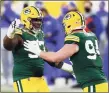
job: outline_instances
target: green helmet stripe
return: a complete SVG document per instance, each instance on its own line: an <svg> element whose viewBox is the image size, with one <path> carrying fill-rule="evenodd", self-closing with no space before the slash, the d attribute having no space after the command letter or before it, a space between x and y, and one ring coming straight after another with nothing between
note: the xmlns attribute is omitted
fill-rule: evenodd
<svg viewBox="0 0 109 93"><path fill-rule="evenodd" d="M40 12L39 11L36 7L33 6L31 7L35 8L38 13L39 17L40 16Z"/></svg>
<svg viewBox="0 0 109 93"><path fill-rule="evenodd" d="M76 12L80 15L81 19L81 25L85 25L84 19L82 15L78 12Z"/></svg>

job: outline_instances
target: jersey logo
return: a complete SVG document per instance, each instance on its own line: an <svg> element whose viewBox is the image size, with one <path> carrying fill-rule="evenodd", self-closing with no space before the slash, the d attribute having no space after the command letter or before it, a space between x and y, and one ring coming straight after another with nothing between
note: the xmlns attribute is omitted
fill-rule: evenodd
<svg viewBox="0 0 109 93"><path fill-rule="evenodd" d="M30 9L26 9L24 12L24 14L30 14L31 12L31 10Z"/></svg>
<svg viewBox="0 0 109 93"><path fill-rule="evenodd" d="M67 20L71 18L71 14L67 14L64 19L65 20Z"/></svg>
<svg viewBox="0 0 109 93"><path fill-rule="evenodd" d="M80 42L80 38L78 36L72 35L68 35L65 39L65 41L69 40L77 42Z"/></svg>

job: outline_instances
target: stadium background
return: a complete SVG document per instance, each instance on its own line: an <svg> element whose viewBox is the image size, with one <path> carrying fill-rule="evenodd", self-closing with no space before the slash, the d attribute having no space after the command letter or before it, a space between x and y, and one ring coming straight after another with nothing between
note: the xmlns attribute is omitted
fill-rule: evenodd
<svg viewBox="0 0 109 93"><path fill-rule="evenodd" d="M9 25L9 21L11 22L16 18L14 17L19 17L19 15L21 11L25 4L26 5L31 5L39 7L39 8L42 7L46 8L48 11L50 16L53 17L56 21L60 21L58 20L60 16L62 14L66 8L75 8L75 7L81 12L85 15L84 4L85 1L44 1L40 2L36 0L36 1L2 1L1 4L1 11L0 16L1 20L0 24L1 32L1 67L1 89L2 93L4 91L6 92L13 91L12 82L12 77L11 73L12 69L12 57L11 52L7 52L3 47L3 38L6 34ZM53 67L52 72L45 72L45 78L51 73L53 73L53 79L55 78L54 82L49 82L49 79L48 82L49 86L51 90L51 91L56 92L81 92L81 90L82 89L78 88L71 87L76 84L76 80L73 78L68 74L67 73L57 69L54 69ZM104 65L104 66L108 66L108 60L107 61L105 57L108 56L107 49L108 43L108 39L106 35L106 31L104 28L103 31L99 34L100 40L99 38L100 43L99 45L101 54L103 59ZM105 29L107 25L107 21L106 23L108 17L108 1L104 1L105 5L104 8L107 14L107 15L101 16L97 16L100 18L102 25ZM100 6L99 8L100 3L104 3L101 1L91 1L93 5L92 8L93 13L96 15L97 15L98 11L100 11ZM11 15L9 12L7 8L8 5L10 5L11 8L13 12ZM103 70L107 75L108 68L107 68ZM45 71L49 71L50 67L45 67L46 69L49 68ZM55 49L56 48L54 46L54 50L51 51L55 51L60 48ZM66 82L66 77L68 78L67 83ZM51 46L53 45L49 46L49 44L48 43L48 47L53 47ZM57 39L60 39L61 41L61 36ZM5 18L9 18L8 20ZM60 46L57 47L61 47L61 44ZM103 14L102 13L102 12L99 13ZM68 62L68 61L69 60L65 61ZM7 10L8 12L6 12ZM49 27L48 25L47 27ZM52 48L48 48L50 49ZM105 62L106 60L107 62ZM47 64L46 66L48 66ZM51 33L52 35L52 32ZM59 75L56 75L57 74Z"/></svg>

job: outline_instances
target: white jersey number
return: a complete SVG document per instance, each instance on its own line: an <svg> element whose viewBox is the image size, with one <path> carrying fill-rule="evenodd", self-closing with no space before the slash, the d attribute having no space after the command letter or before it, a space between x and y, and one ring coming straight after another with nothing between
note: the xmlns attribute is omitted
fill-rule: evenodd
<svg viewBox="0 0 109 93"><path fill-rule="evenodd" d="M98 47L98 43L96 39L94 44L91 40L87 40L85 43L85 47L86 51L90 54L86 57L89 59L94 59L94 60L98 57L96 56L101 54L100 53Z"/></svg>

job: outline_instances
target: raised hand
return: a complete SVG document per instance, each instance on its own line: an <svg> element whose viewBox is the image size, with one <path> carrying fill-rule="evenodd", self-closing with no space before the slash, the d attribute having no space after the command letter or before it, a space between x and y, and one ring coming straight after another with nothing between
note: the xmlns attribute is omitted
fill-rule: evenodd
<svg viewBox="0 0 109 93"><path fill-rule="evenodd" d="M20 23L21 25L20 19L15 19L10 25L7 32L7 36L10 38L14 38L15 33L15 29L19 27Z"/></svg>

